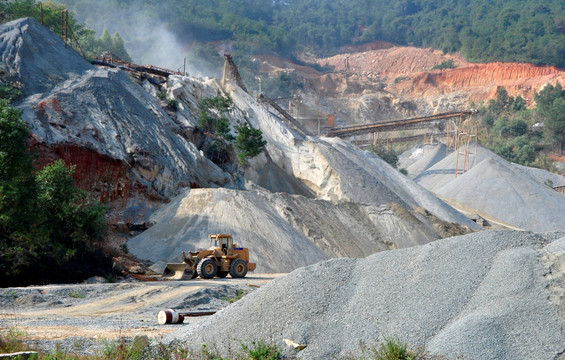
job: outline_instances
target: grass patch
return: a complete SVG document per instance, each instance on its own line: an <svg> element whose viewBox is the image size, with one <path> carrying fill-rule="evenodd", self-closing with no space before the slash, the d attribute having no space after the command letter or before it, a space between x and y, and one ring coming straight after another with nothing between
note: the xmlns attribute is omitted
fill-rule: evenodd
<svg viewBox="0 0 565 360"><path fill-rule="evenodd" d="M254 341L251 346L242 345L242 350L247 353L247 359L254 360L276 360L281 358L281 350L275 345L269 344L264 341Z"/></svg>
<svg viewBox="0 0 565 360"><path fill-rule="evenodd" d="M6 292L4 296L10 299L15 299L19 296L17 294L14 290L10 290Z"/></svg>
<svg viewBox="0 0 565 360"><path fill-rule="evenodd" d="M383 342L376 349L372 349L372 358L376 360L422 360L426 359L425 352L422 350L416 350L410 349L406 343L402 342L397 338L385 337Z"/></svg>
<svg viewBox="0 0 565 360"><path fill-rule="evenodd" d="M223 299L230 303L233 303L241 299L245 294L246 293L242 290L238 290L235 296L231 297L226 297Z"/></svg>
<svg viewBox="0 0 565 360"><path fill-rule="evenodd" d="M86 295L79 289L75 289L77 290L71 291L68 294L69 297L76 298L81 298L79 299L85 298Z"/></svg>
<svg viewBox="0 0 565 360"><path fill-rule="evenodd" d="M27 347L23 341L28 334L23 330L16 327L11 327L0 336L0 353L11 353L15 352L26 351Z"/></svg>
<svg viewBox="0 0 565 360"><path fill-rule="evenodd" d="M171 360L227 360L231 359L244 360L277 360L282 358L282 350L276 346L263 341L253 341L249 346L241 344L241 351L225 357L219 356L217 349L208 348L204 343L198 351L193 351L160 343L151 346L149 339L145 336L136 336L130 341L123 337L117 340L110 340L102 339L99 353L95 355L80 355L74 353L85 349L88 342L78 339L72 343L70 351L63 350L58 345L55 350L49 353L35 350L26 343L27 332L17 327L12 327L6 331L0 332L0 353L10 353L30 351L38 351L37 355L33 355L30 359L37 360L138 360L150 359Z"/></svg>

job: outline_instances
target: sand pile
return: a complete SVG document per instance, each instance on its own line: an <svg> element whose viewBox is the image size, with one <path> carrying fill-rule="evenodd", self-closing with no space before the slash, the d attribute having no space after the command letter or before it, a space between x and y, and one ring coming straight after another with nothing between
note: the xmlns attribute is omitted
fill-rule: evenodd
<svg viewBox="0 0 565 360"><path fill-rule="evenodd" d="M479 145L469 145L470 155L466 162L468 171L455 177L456 163L459 170L463 169L463 156L459 157L457 164L457 153L453 153L420 174L414 179L420 184L443 198L451 200L465 207L473 209L480 213L519 228L536 231L565 230L565 198L544 183L549 179L554 183L560 184L564 181L561 176L539 169L534 169L509 163L489 150Z"/></svg>
<svg viewBox="0 0 565 360"><path fill-rule="evenodd" d="M430 221L419 213L408 211L398 205L374 205L345 201L336 204L329 201L310 199L302 196L279 193L275 194L261 190L246 191L223 189L194 189L186 191L153 215L151 219L156 225L128 242L128 249L136 256L156 263L152 268L159 273L167 262L181 262L181 251L207 248L211 245L207 234L226 233L233 235L237 243L250 249L251 261L257 263L257 272L289 272L297 268L335 257L364 257L380 251L420 245L449 235L431 224L440 220ZM460 233L465 231L461 226L450 230Z"/></svg>
<svg viewBox="0 0 565 360"><path fill-rule="evenodd" d="M419 175L426 170L445 158L447 154L447 149L445 144L438 144L440 145L428 147L427 151L423 152L418 160L406 167L406 169L410 178L414 178Z"/></svg>
<svg viewBox="0 0 565 360"><path fill-rule="evenodd" d="M565 233L536 234L527 232L492 231L439 240L423 246L379 253L363 259L336 259L299 269L272 282L199 324L186 326L167 337L185 346L200 348L204 342L209 349L216 349L225 353L256 340L263 340L284 347L284 338L307 347L294 355L302 359L328 359L360 356L360 340L368 347L375 347L384 336L394 336L414 347L425 347L429 353L444 355L451 359L460 356L469 359L531 359L534 353L536 359L554 359L565 350L565 339L561 331L564 324L562 300L557 294L563 291L563 266L565 258Z"/></svg>

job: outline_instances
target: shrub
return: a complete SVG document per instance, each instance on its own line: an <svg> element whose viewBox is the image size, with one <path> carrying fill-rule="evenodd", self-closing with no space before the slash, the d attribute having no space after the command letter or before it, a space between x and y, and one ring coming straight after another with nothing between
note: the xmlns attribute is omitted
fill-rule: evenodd
<svg viewBox="0 0 565 360"><path fill-rule="evenodd" d="M391 150L388 150L382 146L377 148L374 151L381 159L388 163L395 168L398 166L398 157L394 150L390 149Z"/></svg>
<svg viewBox="0 0 565 360"><path fill-rule="evenodd" d="M169 99L167 102L167 106L169 109L176 110L178 109L179 102L175 99Z"/></svg>
<svg viewBox="0 0 565 360"><path fill-rule="evenodd" d="M167 98L167 92L165 91L161 91L157 93L157 98L162 101L165 101Z"/></svg>
<svg viewBox="0 0 565 360"><path fill-rule="evenodd" d="M233 105L233 101L229 95L223 96L219 93L214 97L209 97L205 98L198 103L198 108L201 110L206 111L214 109L221 113L230 111Z"/></svg>
<svg viewBox="0 0 565 360"><path fill-rule="evenodd" d="M198 120L198 124L197 126L201 131L208 132L212 131L214 123L214 119L205 111L201 110L199 114Z"/></svg>
<svg viewBox="0 0 565 360"><path fill-rule="evenodd" d="M442 63L435 65L432 68L432 70L436 70L451 69L455 68L455 64L453 59L451 59L449 60L443 61Z"/></svg>

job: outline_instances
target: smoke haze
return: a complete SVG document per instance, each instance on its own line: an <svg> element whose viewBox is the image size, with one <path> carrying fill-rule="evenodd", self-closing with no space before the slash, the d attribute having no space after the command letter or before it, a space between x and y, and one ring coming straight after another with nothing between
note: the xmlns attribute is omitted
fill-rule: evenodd
<svg viewBox="0 0 565 360"><path fill-rule="evenodd" d="M164 23L160 22L157 16L152 17L142 8L126 5L122 2L118 5L110 0L101 0L94 2L87 2L88 4L77 3L73 5L69 5L69 9L73 11L77 20L85 23L87 27L94 29L99 36L105 28L110 34L119 33L124 42L126 49L135 63L155 65L169 69L183 71L184 59L190 55L190 47L191 39L182 37L171 32ZM198 70L194 65L187 63L185 71L194 76L213 75L213 70L200 65ZM59 1L61 3L72 4L72 1Z"/></svg>

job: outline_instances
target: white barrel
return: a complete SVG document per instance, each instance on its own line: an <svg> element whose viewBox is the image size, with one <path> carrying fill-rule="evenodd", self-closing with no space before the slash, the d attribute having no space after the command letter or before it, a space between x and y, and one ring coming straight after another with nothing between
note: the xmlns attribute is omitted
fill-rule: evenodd
<svg viewBox="0 0 565 360"><path fill-rule="evenodd" d="M182 323L184 320L184 316L178 313L176 310L172 309L168 309L166 310L162 310L158 312L157 319L159 324L173 324Z"/></svg>

